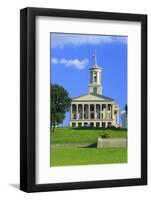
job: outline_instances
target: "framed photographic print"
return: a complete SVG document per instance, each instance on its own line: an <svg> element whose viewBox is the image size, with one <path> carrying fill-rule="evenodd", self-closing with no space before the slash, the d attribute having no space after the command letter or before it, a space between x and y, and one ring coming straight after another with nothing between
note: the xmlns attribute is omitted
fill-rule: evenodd
<svg viewBox="0 0 151 200"><path fill-rule="evenodd" d="M20 128L20 189L27 192L32 192L79 189L128 186L137 185L147 185L147 16L142 14L132 14L86 11L39 8L26 8L21 10L20 15Z"/></svg>

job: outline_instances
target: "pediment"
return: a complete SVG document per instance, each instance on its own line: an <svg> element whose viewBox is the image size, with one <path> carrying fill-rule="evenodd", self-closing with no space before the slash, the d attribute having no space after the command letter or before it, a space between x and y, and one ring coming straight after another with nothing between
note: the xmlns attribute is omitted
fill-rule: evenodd
<svg viewBox="0 0 151 200"><path fill-rule="evenodd" d="M99 94L95 95L90 93L88 94L87 94L73 98L72 100L75 101L114 101L114 100L108 97L106 97L102 95L97 95Z"/></svg>

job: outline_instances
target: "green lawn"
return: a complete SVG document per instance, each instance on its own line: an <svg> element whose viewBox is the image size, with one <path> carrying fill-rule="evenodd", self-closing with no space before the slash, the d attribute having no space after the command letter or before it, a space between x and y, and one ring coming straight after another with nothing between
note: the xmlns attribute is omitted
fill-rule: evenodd
<svg viewBox="0 0 151 200"><path fill-rule="evenodd" d="M89 128L78 128L62 127L58 127L54 133L51 132L51 144L71 144L71 146L65 147L51 146L50 154L51 154L50 166L64 166L77 165L98 164L123 163L127 163L127 148L96 148L96 145L93 146L93 148L87 147L73 147L72 144L85 143L87 143L96 144L97 142L98 137L102 134L108 134L110 138L126 138L127 136L127 130L119 129L111 129Z"/></svg>
<svg viewBox="0 0 151 200"><path fill-rule="evenodd" d="M127 148L83 148L58 148L55 147L51 148L51 157L50 166L65 166L78 165L97 164L101 164L120 163L126 163L127 161Z"/></svg>
<svg viewBox="0 0 151 200"><path fill-rule="evenodd" d="M127 136L127 130L117 129L103 129L105 130L98 128L76 128L62 127L58 127L54 133L51 132L51 143L54 144L72 143L88 143L90 142L95 143L100 135L103 133L108 133L109 137L114 138L126 138Z"/></svg>

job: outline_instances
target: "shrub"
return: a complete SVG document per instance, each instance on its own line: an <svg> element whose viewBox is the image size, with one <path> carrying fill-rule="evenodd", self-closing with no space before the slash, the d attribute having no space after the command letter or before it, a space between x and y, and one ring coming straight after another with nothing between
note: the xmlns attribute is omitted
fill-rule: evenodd
<svg viewBox="0 0 151 200"><path fill-rule="evenodd" d="M109 138L110 137L108 133L101 133L100 137L101 135L101 138Z"/></svg>

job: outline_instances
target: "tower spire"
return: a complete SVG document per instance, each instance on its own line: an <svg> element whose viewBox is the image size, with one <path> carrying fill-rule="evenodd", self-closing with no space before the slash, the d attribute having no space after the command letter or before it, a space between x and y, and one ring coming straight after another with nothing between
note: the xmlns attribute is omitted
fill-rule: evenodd
<svg viewBox="0 0 151 200"><path fill-rule="evenodd" d="M94 64L90 69L90 78L89 89L89 93L97 94L101 94L102 96L102 85L101 76L102 68L100 68L97 64L96 50L95 52L92 56L94 63Z"/></svg>
<svg viewBox="0 0 151 200"><path fill-rule="evenodd" d="M95 50L94 54L92 56L94 60L94 64L96 67L97 63L96 50Z"/></svg>

